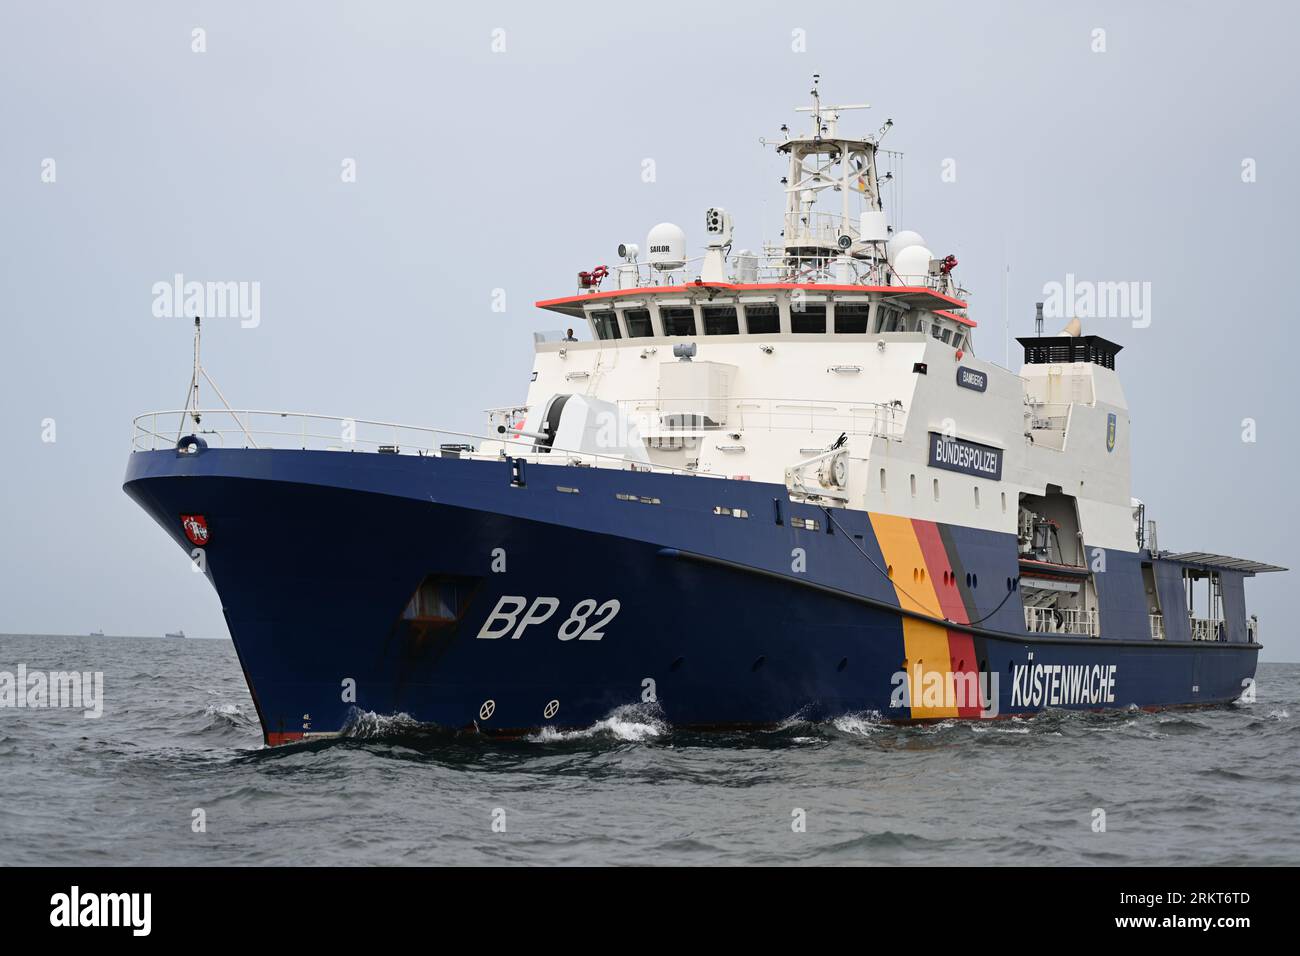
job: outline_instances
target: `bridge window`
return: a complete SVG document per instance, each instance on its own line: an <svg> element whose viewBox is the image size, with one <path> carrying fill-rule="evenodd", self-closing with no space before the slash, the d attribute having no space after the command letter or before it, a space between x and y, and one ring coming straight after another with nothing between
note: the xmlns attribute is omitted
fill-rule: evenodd
<svg viewBox="0 0 1300 956"><path fill-rule="evenodd" d="M761 303L744 305L748 334L774 334L779 332L780 324L778 307L774 304Z"/></svg>
<svg viewBox="0 0 1300 956"><path fill-rule="evenodd" d="M737 312L735 306L703 306L702 313L705 335L732 335L739 334L739 328Z"/></svg>
<svg viewBox="0 0 1300 956"><path fill-rule="evenodd" d="M794 334L826 334L826 305L822 303L806 303L801 311L792 306L791 313L791 329Z"/></svg>
<svg viewBox="0 0 1300 956"><path fill-rule="evenodd" d="M615 313L611 311L592 312L591 317L598 339L605 340L622 338Z"/></svg>
<svg viewBox="0 0 1300 956"><path fill-rule="evenodd" d="M840 334L859 334L868 332L869 313L870 309L868 304L862 303L836 303L834 318L835 333Z"/></svg>
<svg viewBox="0 0 1300 956"><path fill-rule="evenodd" d="M629 337L633 338L642 337L650 337L654 334L649 309L629 309L624 312Z"/></svg>
<svg viewBox="0 0 1300 956"><path fill-rule="evenodd" d="M672 336L692 336L696 334L694 311L692 307L661 307L660 311L665 335Z"/></svg>

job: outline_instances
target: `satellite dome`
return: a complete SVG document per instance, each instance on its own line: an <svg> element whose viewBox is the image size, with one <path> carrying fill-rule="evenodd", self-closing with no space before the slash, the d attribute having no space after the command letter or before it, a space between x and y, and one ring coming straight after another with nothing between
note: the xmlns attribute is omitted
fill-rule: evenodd
<svg viewBox="0 0 1300 956"><path fill-rule="evenodd" d="M929 275L929 269L932 256L930 250L921 245L908 245L895 255L892 263L894 271L904 285L913 286L925 285Z"/></svg>
<svg viewBox="0 0 1300 956"><path fill-rule="evenodd" d="M905 230L897 233L888 241L886 248L888 261L893 262L902 250L911 246L925 246L925 241L921 235L915 231Z"/></svg>
<svg viewBox="0 0 1300 956"><path fill-rule="evenodd" d="M649 231L646 242L647 248L647 260L652 267L661 271L668 271L683 268L686 262L685 248L686 242L684 231L673 223L660 223Z"/></svg>

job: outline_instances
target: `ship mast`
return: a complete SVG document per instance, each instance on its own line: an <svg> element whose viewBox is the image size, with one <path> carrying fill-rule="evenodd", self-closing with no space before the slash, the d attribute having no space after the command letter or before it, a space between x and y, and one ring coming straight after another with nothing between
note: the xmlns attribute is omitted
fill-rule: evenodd
<svg viewBox="0 0 1300 956"><path fill-rule="evenodd" d="M192 373L187 393L186 404L182 412L178 429L177 442L184 433L186 417L192 419L194 427L194 434L198 434L200 430L202 413L200 406L199 390L200 380L206 381L213 390L231 416L239 426L250 446L254 448L258 446L245 421L240 418L202 365L200 354L201 338L201 319L196 315L194 322Z"/></svg>
<svg viewBox="0 0 1300 956"><path fill-rule="evenodd" d="M788 135L776 148L789 157L789 171L785 183L786 201L782 249L788 267L796 273L824 267L833 258L883 258L883 243L888 239L876 167L877 138L843 136L839 129L840 116L844 111L870 109L869 104L830 105L821 103L818 74L813 74L812 104L795 110L810 113L811 129L806 135ZM827 190L840 193L838 214L817 209L818 202ZM855 215L855 193L860 211Z"/></svg>

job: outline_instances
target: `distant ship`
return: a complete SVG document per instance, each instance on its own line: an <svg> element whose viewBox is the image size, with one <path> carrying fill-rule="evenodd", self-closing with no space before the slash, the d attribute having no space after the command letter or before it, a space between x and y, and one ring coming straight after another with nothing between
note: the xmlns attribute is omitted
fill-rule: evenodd
<svg viewBox="0 0 1300 956"><path fill-rule="evenodd" d="M665 222L650 230L645 247L618 245L618 263L578 272L575 293L535 303L591 335L535 333L530 386L523 402L489 411L486 435L310 414L201 408L198 320L188 407L139 416L123 489L183 548L216 589L268 745L340 733L360 710L499 735L590 725L626 704L650 706L675 727L755 727L869 711L896 722L1030 715L1049 709L1094 710L1226 703L1253 692L1260 628L1245 606L1245 579L1283 567L1204 552L1160 550L1143 502L1130 496L1130 415L1115 363L1122 346L1070 323L1058 334L1025 337L1019 372L979 359L955 256L934 256L919 235L889 225L881 192L896 155L879 148L893 121L871 135L849 135L839 126L852 106L827 106L813 89L809 130L767 141L787 162L780 241L732 255L733 217L717 206L706 211L704 256L690 258L683 229ZM484 325L475 334L501 363L505 348ZM731 188L735 170L719 168L713 186ZM1156 415L1178 414L1174 392ZM1170 482L1187 464L1168 462Z"/></svg>
<svg viewBox="0 0 1300 956"><path fill-rule="evenodd" d="M94 637L104 637L105 635L101 629L97 631L93 631L89 633L89 636Z"/></svg>
<svg viewBox="0 0 1300 956"><path fill-rule="evenodd" d="M168 632L164 634L165 638L185 638L184 630L179 630L176 632Z"/></svg>

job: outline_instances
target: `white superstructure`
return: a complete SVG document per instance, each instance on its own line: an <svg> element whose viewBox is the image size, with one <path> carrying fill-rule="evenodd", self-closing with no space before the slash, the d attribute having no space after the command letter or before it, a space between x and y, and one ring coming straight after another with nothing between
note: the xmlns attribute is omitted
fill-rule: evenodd
<svg viewBox="0 0 1300 956"><path fill-rule="evenodd" d="M774 148L788 158L781 243L732 252L733 234L745 228L720 207L705 211L703 255L691 258L685 231L667 222L654 226L643 246L619 245L621 263L580 273L578 293L537 303L590 330L591 342L538 334L533 379L523 406L493 412L492 425L507 436L536 439L535 455L564 447L557 434L570 412L563 396L582 397L584 450L695 473L787 484L791 497L1027 536L1025 509L1054 523L1053 560L1082 565L1082 535L1091 546L1137 551L1141 534L1130 493L1127 405L1113 365L1119 347L1071 328L1046 339L1018 375L973 355L966 294L954 277L955 257L933 255L921 235L887 226L877 167L880 140L893 121L874 135L855 137L842 132L842 113L866 106L824 106L814 86L809 130L797 135L784 128Z"/></svg>

